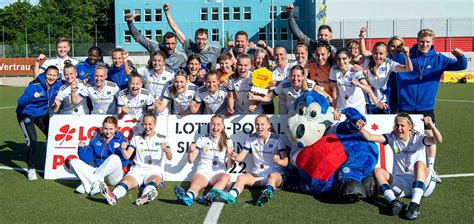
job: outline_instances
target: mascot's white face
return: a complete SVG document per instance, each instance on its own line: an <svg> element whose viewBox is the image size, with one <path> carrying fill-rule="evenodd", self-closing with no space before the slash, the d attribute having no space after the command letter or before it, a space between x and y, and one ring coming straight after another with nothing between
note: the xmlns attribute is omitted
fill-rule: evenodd
<svg viewBox="0 0 474 224"><path fill-rule="evenodd" d="M331 106L323 115L321 105L317 102L311 102L307 107L303 101L298 103L294 111L294 107L292 107L288 117L288 129L287 131L289 139L300 148L312 145L322 137L327 129L334 123L334 117L333 112L334 110Z"/></svg>

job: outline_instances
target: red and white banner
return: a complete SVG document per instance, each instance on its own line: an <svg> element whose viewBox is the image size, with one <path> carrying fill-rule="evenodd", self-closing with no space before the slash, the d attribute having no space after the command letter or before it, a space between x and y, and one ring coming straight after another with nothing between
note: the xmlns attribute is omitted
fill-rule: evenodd
<svg viewBox="0 0 474 224"><path fill-rule="evenodd" d="M101 125L105 115L56 115L51 118L50 123L45 166L45 179L70 179L75 178L66 161L72 158L77 158L77 147L79 141L90 141L96 134ZM157 132L168 137L174 159L165 163L165 180L176 181L190 180L199 162L198 158L192 165L187 162L187 154L189 145L202 135L209 133L209 122L212 115L191 115L183 117L174 115L158 117ZM245 116L235 116L225 119L226 134L234 141L234 150L239 153L248 135L255 132L254 121L256 115L247 115ZM395 115L367 115L367 130L375 134L381 134L391 132L393 128L393 120ZM135 134L142 132L141 123L133 123L129 116L119 121L119 129L128 140ZM391 149L387 146L379 145L380 153L379 166L391 171L393 163ZM228 171L234 181L239 174L251 168L251 158L247 157L243 162L237 163L234 167L230 167ZM271 120L276 132L281 135L286 137L286 116L272 116ZM412 115L416 130L423 132L422 115Z"/></svg>

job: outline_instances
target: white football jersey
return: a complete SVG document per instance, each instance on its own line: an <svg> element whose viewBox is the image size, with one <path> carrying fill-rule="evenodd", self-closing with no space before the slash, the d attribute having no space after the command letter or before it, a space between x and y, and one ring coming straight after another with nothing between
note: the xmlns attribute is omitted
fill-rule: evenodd
<svg viewBox="0 0 474 224"><path fill-rule="evenodd" d="M163 160L165 158L165 154L161 147L161 143L166 143L168 146L168 142L165 136L158 134L144 138L143 135L134 136L130 142L130 146L134 149L136 154L134 160L135 167L150 168L160 167L163 171L165 163Z"/></svg>
<svg viewBox="0 0 474 224"><path fill-rule="evenodd" d="M292 85L290 79L285 79L273 90L273 94L279 96L279 113L282 114L288 114L295 100L300 96L305 93L301 88L298 92L295 90ZM313 80L306 79L308 91L312 90L315 84Z"/></svg>
<svg viewBox="0 0 474 224"><path fill-rule="evenodd" d="M365 106L366 102L364 94L362 89L353 85L351 80L361 80L365 79L365 78L362 72L351 71L351 67L344 75L342 72L337 66L333 66L330 71L330 81L336 83L336 87L338 92L337 101L337 107L336 109L340 111L348 107L352 107L358 110L361 114L366 115L366 110Z"/></svg>
<svg viewBox="0 0 474 224"><path fill-rule="evenodd" d="M373 89L374 94L377 96L378 100L382 102L386 102L386 100L384 96L381 92L381 90L383 90L387 89L387 83L389 79L389 75L393 72L396 72L395 69L400 64L387 58L379 67L376 71L376 76L373 74L369 68L370 59L368 59L364 60L364 62L363 67L366 72L367 70L367 80L369 84Z"/></svg>
<svg viewBox="0 0 474 224"><path fill-rule="evenodd" d="M227 144L228 148L223 148L225 149L220 150L218 146L219 142L219 139L215 140L210 135L206 135L198 138L196 142L196 147L200 154L200 160L199 164L197 168L197 172L208 173L211 171L216 172L220 171L225 172L226 170L227 153L227 149L232 147L233 143L231 139L227 139Z"/></svg>
<svg viewBox="0 0 474 224"><path fill-rule="evenodd" d="M116 96L120 90L118 86L114 83L109 81L105 81L105 86L102 90L98 90L96 86L92 86L88 84L83 88L79 94L82 98L90 97L93 107L91 114L103 114L116 115L117 113Z"/></svg>
<svg viewBox="0 0 474 224"><path fill-rule="evenodd" d="M195 98L196 92L198 87L194 84L192 83L188 83L185 91L181 93L177 93L175 97L170 95L173 85L171 82L170 84L166 89L163 95L164 99L168 100L168 105L170 105L170 102L173 102L172 114L179 114L189 109L190 102Z"/></svg>
<svg viewBox="0 0 474 224"><path fill-rule="evenodd" d="M174 76L171 72L164 70L163 70L162 74L158 75L159 76L155 75L155 71L146 67L140 67L142 68L138 69L138 73L142 76L144 81L145 87L151 94L154 98L156 100L160 100L165 88L166 87L167 87L169 83L171 83L174 78Z"/></svg>
<svg viewBox="0 0 474 224"><path fill-rule="evenodd" d="M394 132L383 134L386 140L384 144L388 144L392 149L394 162L392 174L395 175L404 175L414 177L414 165L418 160L426 164L426 155L425 146L429 146L425 142L426 135L422 134L418 131L414 131L411 135L409 139L405 141L400 140Z"/></svg>
<svg viewBox="0 0 474 224"><path fill-rule="evenodd" d="M258 138L257 134L251 134L247 139L244 144L243 150L247 150L252 155L253 161L253 167L250 173L256 174L272 172L283 172L283 168L274 162L273 157L275 155L279 155L281 151L286 151L286 148L280 138L277 134L271 133L268 138L264 143Z"/></svg>
<svg viewBox="0 0 474 224"><path fill-rule="evenodd" d="M288 62L284 69L283 70L277 67L273 70L272 75L272 79L275 81L281 82L282 81L288 77L289 77L290 71L292 67L298 64L297 61L288 61Z"/></svg>
<svg viewBox="0 0 474 224"><path fill-rule="evenodd" d="M80 115L89 114L90 112L88 107L87 106L87 101L83 100L77 105L72 104L71 99L71 90L70 85L67 83L60 88L56 97L56 100L59 100L61 103L60 110L60 114L67 114ZM77 95L86 87L83 83L82 80L76 80L76 83L77 81L79 87L76 93Z"/></svg>
<svg viewBox="0 0 474 224"><path fill-rule="evenodd" d="M227 90L223 87L219 86L217 91L214 93L210 93L208 90L207 86L203 86L199 88L198 87L198 92L197 92L194 100L198 103L200 104L204 103L205 107L205 114L223 114L227 111L228 107L227 100L228 94Z"/></svg>
<svg viewBox="0 0 474 224"><path fill-rule="evenodd" d="M154 105L154 100L152 96L149 92L148 90L142 88L137 96L133 96L129 93L129 89L128 88L119 92L118 96L117 103L118 108L121 108L125 106L129 109L129 115L133 118L135 118L139 120L143 117L144 113L150 109L153 109Z"/></svg>
<svg viewBox="0 0 474 224"><path fill-rule="evenodd" d="M72 64L76 66L78 63L78 61L76 59L68 57L65 59L64 60L58 57L54 58L51 58L45 61L40 68L40 73L42 73L46 71L47 67L53 65L57 67L59 71L59 79L64 79L63 71L64 67L64 61L68 60L71 61Z"/></svg>
<svg viewBox="0 0 474 224"><path fill-rule="evenodd" d="M252 77L249 71L249 75L245 78L238 77L230 79L227 87L230 92L235 92L234 107L236 114L261 114L263 111L262 106L258 103L257 107L253 113L248 112L248 108L256 101L248 99L248 94L251 90L252 86Z"/></svg>

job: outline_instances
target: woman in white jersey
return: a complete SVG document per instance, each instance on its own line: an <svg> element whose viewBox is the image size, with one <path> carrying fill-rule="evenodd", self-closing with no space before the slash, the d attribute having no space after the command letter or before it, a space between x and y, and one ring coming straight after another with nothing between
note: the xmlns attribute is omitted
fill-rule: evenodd
<svg viewBox="0 0 474 224"><path fill-rule="evenodd" d="M368 93L371 100L381 109L386 109L387 105L378 101L367 82L362 72L353 70L350 61L350 54L348 50L343 48L336 51L336 58L337 66L333 66L331 69L329 78L334 89L332 99L333 97L333 105L336 109L334 113L335 120L339 120L341 115L339 112L348 107L352 107L358 110L362 114L366 114L366 101L364 96L364 92Z"/></svg>
<svg viewBox="0 0 474 224"><path fill-rule="evenodd" d="M142 67L138 69L138 73L142 76L145 84L145 88L149 91L156 101L161 100L163 93L165 89L172 81L174 76L172 73L165 70L165 63L166 57L164 53L160 51L157 51L151 55L148 65L146 67ZM165 110L158 114L165 115L169 112L165 107Z"/></svg>
<svg viewBox="0 0 474 224"><path fill-rule="evenodd" d="M77 79L77 74L76 67L72 64L68 64L64 66L64 78L67 82L60 89L55 99L55 103L53 104L52 108L54 112L58 112L58 110L60 114L75 114L80 115L89 114L89 109L86 101L82 101L77 105L73 105L71 94L78 94L85 86L82 80Z"/></svg>
<svg viewBox="0 0 474 224"><path fill-rule="evenodd" d="M144 113L148 111L153 111L154 107L155 100L154 99L148 90L142 88L143 82L142 77L134 74L130 78L128 82L128 88L125 89L119 92L117 99L118 113L118 118L121 119L127 114L131 117L133 122L137 122L142 119Z"/></svg>
<svg viewBox="0 0 474 224"><path fill-rule="evenodd" d="M364 74L365 74L367 81L372 88L374 93L379 101L389 104L388 99L390 93L387 87L387 85L391 72L410 72L414 69L411 61L409 57L409 48L405 46L401 49L403 54L405 57L405 65L402 65L388 58L387 59L388 52L386 43L381 42L377 42L373 47L371 56L365 59L363 63ZM372 107L373 104L368 104L368 112L375 114L384 114L388 112L377 108Z"/></svg>
<svg viewBox="0 0 474 224"><path fill-rule="evenodd" d="M165 90L162 98L156 105L156 109L159 114L166 109L169 105L171 101L172 103L171 114L186 115L191 113L190 108L190 102L194 99L197 90L197 86L189 81L188 76L184 70L178 70L175 75L173 81Z"/></svg>
<svg viewBox="0 0 474 224"><path fill-rule="evenodd" d="M217 74L214 70L208 72L206 80L205 85L198 88L197 92L190 106L190 110L193 114L200 112L200 107L204 107L204 114L218 114L222 115L228 111L228 90L223 87L219 85Z"/></svg>
<svg viewBox="0 0 474 224"><path fill-rule="evenodd" d="M135 201L135 205L142 205L152 201L157 197L158 193L156 189L163 179L164 172L165 156L167 160L172 160L172 154L167 141L166 137L155 132L154 130L157 124L157 120L155 116L151 114L146 114L143 118L142 125L145 131L140 135L134 136L128 145L126 142L122 144L122 154L125 159L129 160L135 151L134 164L130 170L112 192L103 181L100 185L100 189L101 193L106 199L109 205L115 205L117 200L125 196L128 191L134 188L137 188L143 185L145 186L140 197Z"/></svg>
<svg viewBox="0 0 474 224"><path fill-rule="evenodd" d="M285 175L284 167L288 166L288 158L286 148L277 134L273 133L271 123L267 115L258 115L255 120L255 125L256 133L250 135L245 142L243 149L239 154L233 153L232 159L240 163L250 152L253 160L253 167L251 171L247 173L239 175L236 182L231 190L228 192L221 191L217 192L217 197L231 204L236 203L236 197L241 193L245 186L256 187L264 186L262 193L256 203L258 206L262 206L273 197L273 193L274 189L282 187Z"/></svg>
<svg viewBox="0 0 474 224"><path fill-rule="evenodd" d="M226 172L227 168L233 165L234 161L229 156L233 151L233 143L227 136L225 132L224 120L223 116L215 115L211 117L210 126L210 134L198 138L196 142L191 145L188 157L188 162L193 163L198 155L200 155L200 161L196 171L192 177L191 186L186 192L181 186L176 186L174 189L176 195L185 205L190 206L193 204L194 200L201 190L209 186L213 186L210 192L204 196L204 205L210 205L215 198L215 194L216 190L221 191L226 187L231 178L231 176Z"/></svg>
<svg viewBox="0 0 474 224"><path fill-rule="evenodd" d="M426 159L425 146L442 143L442 136L429 116L423 118L424 123L433 130L433 136L427 136L415 130L414 129L414 124L409 114L402 112L395 117L393 131L382 135L377 135L371 134L363 128L367 124L360 119L356 124L363 137L367 140L389 145L393 153L393 169L392 174L382 168L375 168L374 173L375 178L380 191L389 204L389 208L392 215L398 215L404 207L396 197L411 197L411 201L406 214L406 218L412 220L417 218L420 214L420 203L422 196L428 196L433 192L436 182L432 181L426 165Z"/></svg>

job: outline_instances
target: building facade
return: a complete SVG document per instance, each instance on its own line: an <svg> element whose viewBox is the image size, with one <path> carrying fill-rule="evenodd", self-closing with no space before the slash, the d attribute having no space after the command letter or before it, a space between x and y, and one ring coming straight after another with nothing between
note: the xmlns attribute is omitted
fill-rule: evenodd
<svg viewBox="0 0 474 224"><path fill-rule="evenodd" d="M162 8L164 3L171 2L170 12L173 18L186 37L193 39L195 30L199 28L204 28L208 30L210 44L220 46L234 38L235 33L242 30L248 32L249 40L255 43L259 40L265 40L268 45L282 45L291 50L294 43L288 24L286 12L286 5L293 2L295 6L294 14L297 18L299 27L313 39L315 35L315 1L273 0L273 9L271 0L180 0L172 1L155 0L135 1L115 0L116 45L124 47L131 52L142 52L146 50L133 40L124 17L125 13L133 13L137 16L134 22L137 28L149 39L160 41L165 33L172 30L169 26L164 12ZM274 32L272 32L272 11L274 18ZM272 33L274 38L272 43Z"/></svg>

